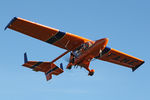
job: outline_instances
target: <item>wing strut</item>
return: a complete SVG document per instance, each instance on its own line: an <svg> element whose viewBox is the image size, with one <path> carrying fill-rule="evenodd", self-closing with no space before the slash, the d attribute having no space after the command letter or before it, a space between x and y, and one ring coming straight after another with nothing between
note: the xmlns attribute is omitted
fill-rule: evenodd
<svg viewBox="0 0 150 100"><path fill-rule="evenodd" d="M53 63L65 55L69 52L71 51L68 50L56 58L52 61L50 62Z"/></svg>

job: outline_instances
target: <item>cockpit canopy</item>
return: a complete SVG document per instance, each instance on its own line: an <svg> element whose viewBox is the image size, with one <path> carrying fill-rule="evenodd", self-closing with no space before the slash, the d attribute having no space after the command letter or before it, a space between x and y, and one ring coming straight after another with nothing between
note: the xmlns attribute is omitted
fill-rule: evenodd
<svg viewBox="0 0 150 100"><path fill-rule="evenodd" d="M76 49L73 51L73 54L77 57L89 48L95 43L93 41L89 41L85 43L84 43Z"/></svg>

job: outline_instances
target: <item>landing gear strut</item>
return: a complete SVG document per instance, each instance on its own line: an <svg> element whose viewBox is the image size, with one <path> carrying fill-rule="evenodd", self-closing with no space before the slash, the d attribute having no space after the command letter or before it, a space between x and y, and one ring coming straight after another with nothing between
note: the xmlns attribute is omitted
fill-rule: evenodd
<svg viewBox="0 0 150 100"><path fill-rule="evenodd" d="M73 64L71 63L68 64L66 69L71 69Z"/></svg>

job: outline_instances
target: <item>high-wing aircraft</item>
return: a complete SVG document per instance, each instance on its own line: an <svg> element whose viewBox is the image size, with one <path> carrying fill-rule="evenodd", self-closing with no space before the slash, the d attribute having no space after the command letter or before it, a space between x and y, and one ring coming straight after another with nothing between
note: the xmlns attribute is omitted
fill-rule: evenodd
<svg viewBox="0 0 150 100"><path fill-rule="evenodd" d="M135 71L138 67L144 63L144 61L135 57L129 55L114 49L107 46L106 46L108 42L108 38L105 38L94 41L66 32L63 32L53 28L49 27L33 22L17 17L14 17L5 28L5 30L8 28L20 32L24 34L40 40L48 43L66 50L66 52L65 52L50 62L29 61L28 61L26 52L24 55L24 59L25 63L24 62L23 66L33 69L35 71L40 71L45 73L47 80L50 80L52 77L52 75L58 75L64 72L62 63L61 62L60 67L57 66L53 63L65 55L70 52L70 58L69 63L66 68L71 70L72 66L79 66L84 68L89 72L88 75L91 76L95 73L94 69L90 69L89 66L90 63L92 59L97 59L113 63L121 65L132 69L132 71Z"/></svg>

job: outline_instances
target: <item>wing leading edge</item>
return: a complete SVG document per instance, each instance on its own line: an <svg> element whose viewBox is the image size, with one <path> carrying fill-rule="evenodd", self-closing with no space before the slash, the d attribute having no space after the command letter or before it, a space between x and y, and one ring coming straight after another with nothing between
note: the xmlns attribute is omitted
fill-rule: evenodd
<svg viewBox="0 0 150 100"><path fill-rule="evenodd" d="M87 39L70 33L66 32L58 31L60 30L56 29L46 26L33 22L17 17L14 17L5 28L5 31L8 27L9 28L16 31L20 32L24 34L40 40L56 46L58 47L72 51L73 50L80 45L85 42L89 41L91 41Z"/></svg>
<svg viewBox="0 0 150 100"><path fill-rule="evenodd" d="M132 69L132 71L134 71L140 66L144 63L144 61L135 57L132 56L119 51L112 48L106 47L103 52L103 56L100 58L98 59L105 61L117 64L128 67Z"/></svg>

